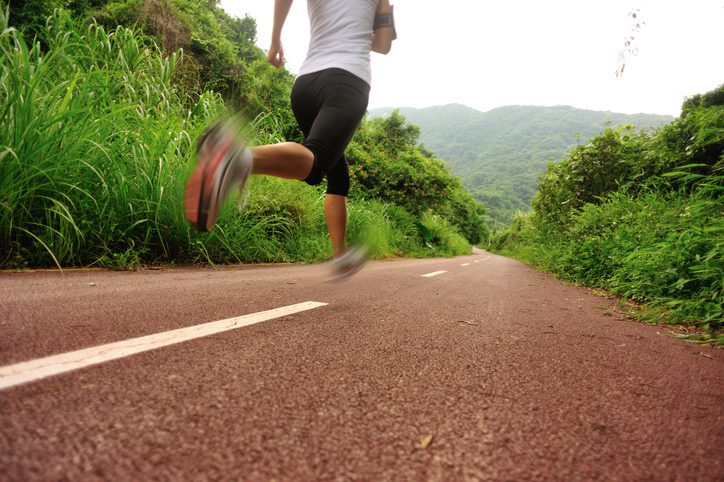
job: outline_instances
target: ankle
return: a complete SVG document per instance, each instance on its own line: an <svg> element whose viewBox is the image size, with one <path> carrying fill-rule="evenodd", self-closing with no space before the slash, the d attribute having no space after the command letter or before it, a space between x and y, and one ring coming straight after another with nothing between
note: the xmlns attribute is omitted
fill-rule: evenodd
<svg viewBox="0 0 724 482"><path fill-rule="evenodd" d="M239 155L240 160L245 163L249 163L252 167L252 171L253 173L254 161L254 157L253 152L249 147L245 147L241 152Z"/></svg>

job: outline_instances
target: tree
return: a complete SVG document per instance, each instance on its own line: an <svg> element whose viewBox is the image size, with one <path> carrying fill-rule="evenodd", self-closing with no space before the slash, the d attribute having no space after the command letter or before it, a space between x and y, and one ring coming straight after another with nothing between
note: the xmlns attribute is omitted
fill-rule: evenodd
<svg viewBox="0 0 724 482"><path fill-rule="evenodd" d="M389 155L394 156L408 148L414 147L418 144L420 133L420 127L412 124L408 124L405 117L399 113L399 110L395 110L391 115L385 118L377 118L370 121L370 126L372 130L373 141L377 142Z"/></svg>

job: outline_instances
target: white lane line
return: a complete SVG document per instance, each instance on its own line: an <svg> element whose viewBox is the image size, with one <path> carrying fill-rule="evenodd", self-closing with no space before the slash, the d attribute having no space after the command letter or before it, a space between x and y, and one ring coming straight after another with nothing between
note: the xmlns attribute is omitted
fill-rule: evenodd
<svg viewBox="0 0 724 482"><path fill-rule="evenodd" d="M460 265L463 267L469 266L472 264L470 263L464 263Z"/></svg>
<svg viewBox="0 0 724 482"><path fill-rule="evenodd" d="M420 276L423 277L432 277L440 275L445 273L448 271L436 271L426 274Z"/></svg>
<svg viewBox="0 0 724 482"><path fill-rule="evenodd" d="M265 321L327 305L327 303L309 301L275 309L183 328L79 350L6 366L0 368L0 390L47 377L170 345L235 329Z"/></svg>
<svg viewBox="0 0 724 482"><path fill-rule="evenodd" d="M473 261L476 263L490 259L490 256L487 256L484 258Z"/></svg>

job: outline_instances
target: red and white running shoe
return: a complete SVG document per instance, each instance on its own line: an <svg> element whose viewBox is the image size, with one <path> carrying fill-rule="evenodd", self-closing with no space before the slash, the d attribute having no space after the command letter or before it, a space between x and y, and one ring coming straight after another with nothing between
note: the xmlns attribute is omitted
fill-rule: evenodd
<svg viewBox="0 0 724 482"><path fill-rule="evenodd" d="M215 224L221 207L232 187L240 187L244 196L244 188L253 168L251 156L243 155L246 143L239 135L238 124L229 120L216 122L204 131L197 144L197 155L198 163L187 184L184 199L185 214L192 226L199 231L210 231Z"/></svg>

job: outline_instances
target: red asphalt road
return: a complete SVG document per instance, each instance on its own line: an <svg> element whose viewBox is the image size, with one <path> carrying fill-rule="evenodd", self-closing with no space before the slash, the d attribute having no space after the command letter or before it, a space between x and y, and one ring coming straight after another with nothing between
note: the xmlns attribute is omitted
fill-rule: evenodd
<svg viewBox="0 0 724 482"><path fill-rule="evenodd" d="M373 262L346 284L324 284L319 266L228 267L217 270L184 268L133 272L79 271L0 274L0 366L307 301L326 302L327 306L0 390L0 481L94 480L412 480L663 480L724 481L724 352L675 340L664 326L648 326L625 319L613 301L560 282L510 259L484 253L459 258ZM429 279L420 276L440 269L448 272Z"/></svg>

